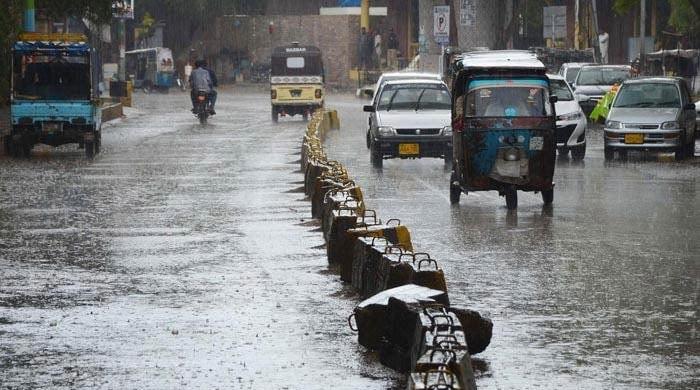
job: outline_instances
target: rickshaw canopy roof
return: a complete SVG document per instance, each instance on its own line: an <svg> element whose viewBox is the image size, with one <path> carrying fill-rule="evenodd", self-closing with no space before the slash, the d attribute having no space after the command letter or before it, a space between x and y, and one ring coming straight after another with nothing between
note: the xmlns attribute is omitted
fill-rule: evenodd
<svg viewBox="0 0 700 390"><path fill-rule="evenodd" d="M90 52L90 46L85 42L52 41L17 41L13 47L13 51L18 54L37 54L52 55L75 56L87 56Z"/></svg>
<svg viewBox="0 0 700 390"><path fill-rule="evenodd" d="M520 70L531 70L540 73L544 73L546 69L545 65L540 61L534 53L528 51L512 50L500 50L498 51L479 51L464 53L457 61L457 66L458 70L475 70L492 69L496 68L505 70L509 69Z"/></svg>
<svg viewBox="0 0 700 390"><path fill-rule="evenodd" d="M646 55L647 59L658 59L666 57L679 57L688 59L693 58L700 57L700 49L676 49L674 50L660 50L655 52L647 53Z"/></svg>

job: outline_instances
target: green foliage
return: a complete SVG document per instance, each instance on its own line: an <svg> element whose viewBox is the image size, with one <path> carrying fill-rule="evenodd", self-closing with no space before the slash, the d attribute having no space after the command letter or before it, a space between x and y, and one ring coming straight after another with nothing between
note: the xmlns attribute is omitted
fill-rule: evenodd
<svg viewBox="0 0 700 390"><path fill-rule="evenodd" d="M698 15L695 8L691 2L693 0L671 0L672 11L668 21L668 24L674 27L679 33L696 36L700 35L700 15Z"/></svg>
<svg viewBox="0 0 700 390"><path fill-rule="evenodd" d="M635 7L639 7L640 3L640 0L615 0L613 4L613 10L619 15L625 14Z"/></svg>

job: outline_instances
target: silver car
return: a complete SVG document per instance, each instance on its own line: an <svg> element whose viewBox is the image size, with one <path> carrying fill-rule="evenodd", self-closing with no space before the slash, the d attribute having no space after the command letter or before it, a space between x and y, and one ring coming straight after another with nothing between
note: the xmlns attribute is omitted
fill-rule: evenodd
<svg viewBox="0 0 700 390"><path fill-rule="evenodd" d="M682 78L666 77L628 79L620 88L613 102L605 124L604 135L604 151L606 160L612 159L616 151L624 157L628 150L649 150L675 152L675 159L680 160L693 155L695 143L694 139L697 126L695 105L691 100L686 83Z"/></svg>
<svg viewBox="0 0 700 390"><path fill-rule="evenodd" d="M444 81L420 79L388 81L382 85L373 104L364 106L364 111L370 113L368 139L371 154L370 159L374 167L381 167L385 158L418 158L427 157L444 158L446 165L452 162L451 95Z"/></svg>
<svg viewBox="0 0 700 390"><path fill-rule="evenodd" d="M631 77L631 66L625 65L590 65L581 67L572 86L574 90L581 107L586 115L589 115L594 108L606 93L610 91L615 83L620 84Z"/></svg>

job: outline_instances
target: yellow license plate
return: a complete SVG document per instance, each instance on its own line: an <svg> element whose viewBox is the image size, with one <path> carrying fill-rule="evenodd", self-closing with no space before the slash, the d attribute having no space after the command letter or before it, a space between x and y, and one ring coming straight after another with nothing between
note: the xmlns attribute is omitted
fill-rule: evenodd
<svg viewBox="0 0 700 390"><path fill-rule="evenodd" d="M419 153L419 144L399 144L399 155L418 155Z"/></svg>
<svg viewBox="0 0 700 390"><path fill-rule="evenodd" d="M627 144L643 144L644 142L644 134L632 133L630 134L625 134L624 137L624 142Z"/></svg>

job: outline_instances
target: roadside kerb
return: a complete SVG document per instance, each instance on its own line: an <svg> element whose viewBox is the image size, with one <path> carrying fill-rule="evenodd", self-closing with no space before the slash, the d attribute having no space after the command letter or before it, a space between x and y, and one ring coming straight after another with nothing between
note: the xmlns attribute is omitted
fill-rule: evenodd
<svg viewBox="0 0 700 390"><path fill-rule="evenodd" d="M387 366L409 375L409 388L432 388L446 384L451 389L476 389L470 355L483 351L490 342L493 323L475 311L450 306L444 274L437 261L427 253L415 251L408 228L395 218L383 223L375 211L367 209L361 188L352 180L347 170L341 163L329 159L322 147L327 131L339 128L340 121L335 110L320 110L315 113L309 122L301 147L301 169L304 174L304 190L312 203L312 217L320 220L330 264L339 264L341 280L350 283L365 300L357 306L349 321L351 328L357 331L360 344L370 349L379 351L380 361ZM352 327L353 318L358 328Z"/></svg>

